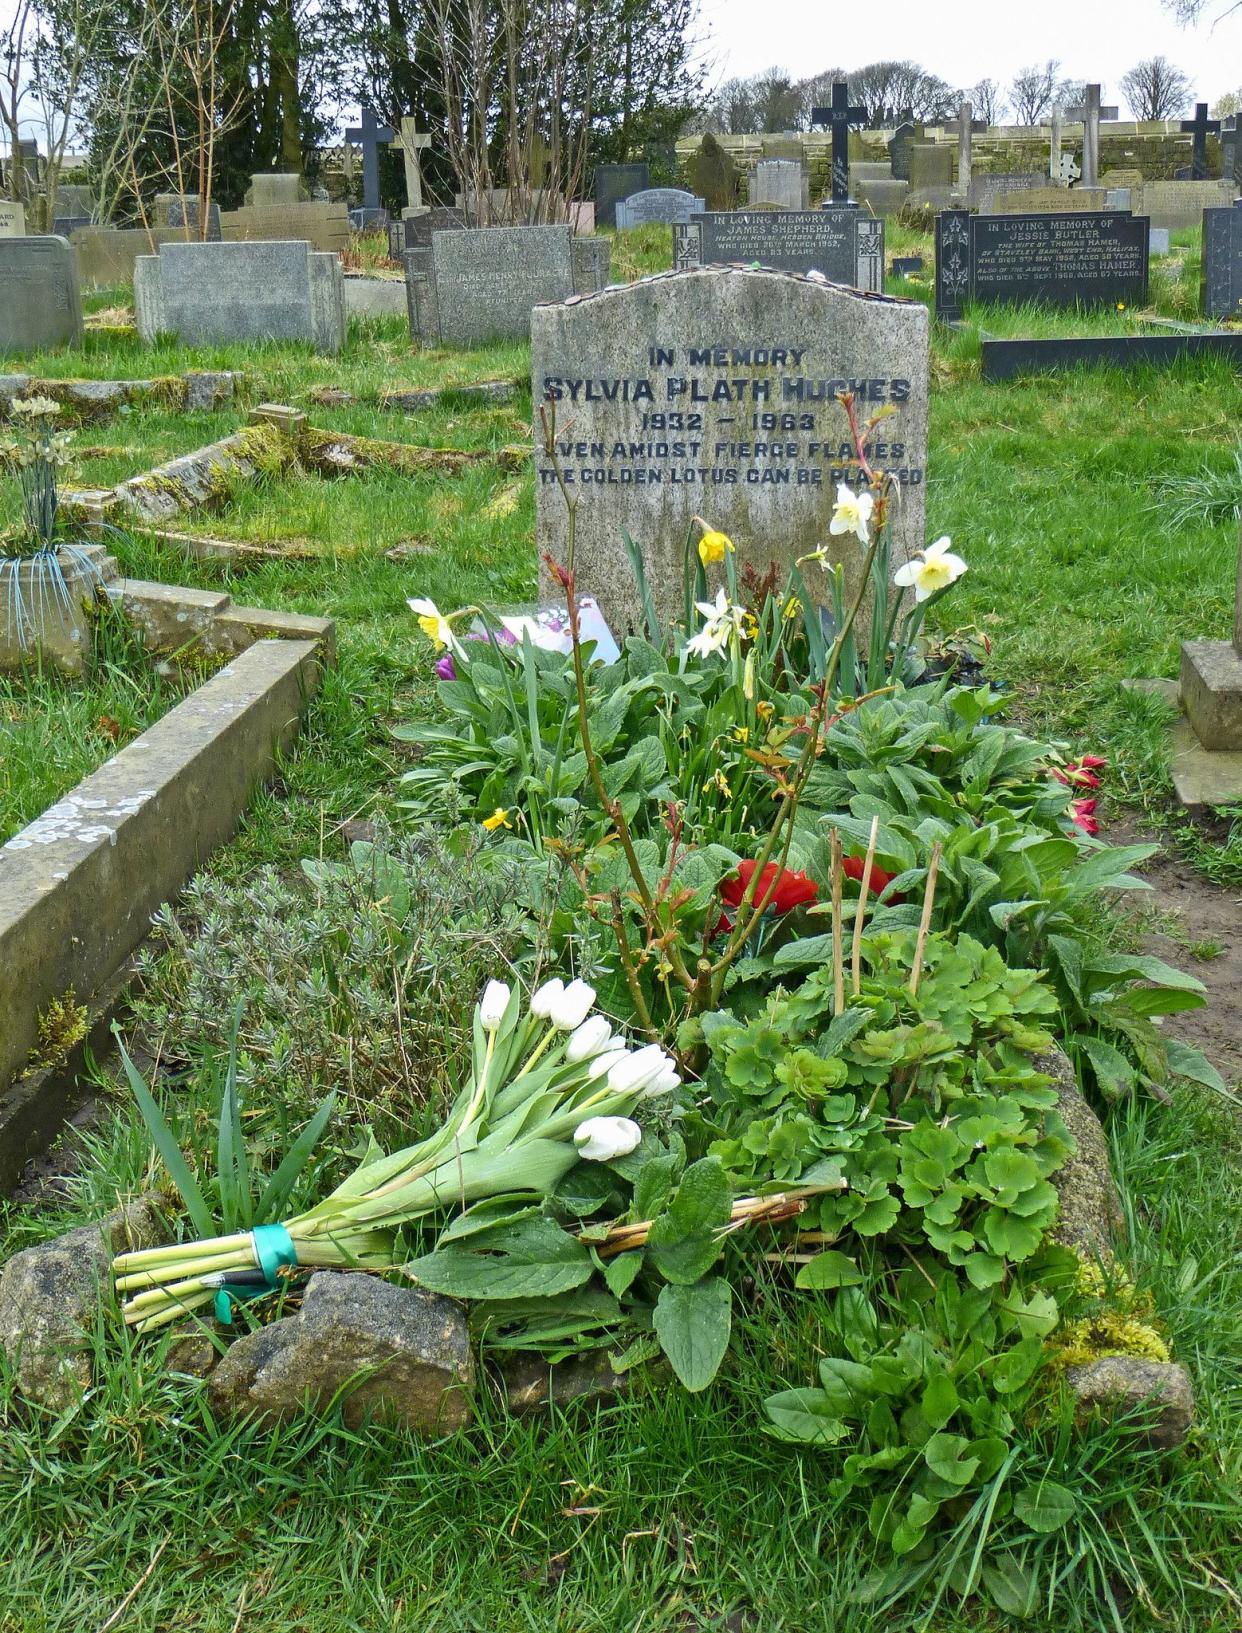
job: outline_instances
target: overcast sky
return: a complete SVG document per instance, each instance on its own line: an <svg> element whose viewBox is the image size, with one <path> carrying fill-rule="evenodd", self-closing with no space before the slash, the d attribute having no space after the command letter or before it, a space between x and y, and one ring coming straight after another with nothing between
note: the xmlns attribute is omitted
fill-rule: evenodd
<svg viewBox="0 0 1242 1633"><path fill-rule="evenodd" d="M1184 29L1157 0L872 0L701 0L708 54L720 78L743 77L777 65L797 79L836 65L849 69L882 58L909 58L959 88L988 77L1007 83L1021 67L1057 56L1067 78L1102 82L1105 103L1124 103L1119 79L1138 60L1162 54L1188 74L1200 99L1210 102L1242 85L1242 9L1211 26L1229 0L1209 0L1201 22Z"/></svg>

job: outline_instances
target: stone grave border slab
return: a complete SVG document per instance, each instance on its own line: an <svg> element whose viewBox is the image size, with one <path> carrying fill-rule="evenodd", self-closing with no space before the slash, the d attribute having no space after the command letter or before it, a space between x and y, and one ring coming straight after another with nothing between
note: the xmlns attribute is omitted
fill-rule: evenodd
<svg viewBox="0 0 1242 1633"><path fill-rule="evenodd" d="M95 380L83 378L41 378L23 373L0 373L0 420L11 417L13 400L38 395L55 400L80 420L99 420L137 405L157 406L168 412L181 413L219 410L238 399L246 384L246 376L238 371L192 371L180 375L126 380Z"/></svg>
<svg viewBox="0 0 1242 1633"><path fill-rule="evenodd" d="M37 1040L38 1016L69 991L90 1010L93 1036L116 1003L128 958L146 935L153 911L176 894L215 849L233 835L252 795L299 732L302 713L336 654L334 621L234 605L227 594L121 579L109 586L109 594L136 623L151 650L185 647L188 637L232 660L0 848L0 1195L11 1191L25 1163L54 1139L75 1099L72 1062L28 1077L22 1075Z"/></svg>
<svg viewBox="0 0 1242 1633"><path fill-rule="evenodd" d="M1000 382L1028 375L1048 373L1083 366L1131 367L1145 365L1168 369L1185 357L1220 356L1242 366L1242 332L1224 329L1166 334L1138 334L1131 336L1038 338L995 338L980 331L982 380Z"/></svg>

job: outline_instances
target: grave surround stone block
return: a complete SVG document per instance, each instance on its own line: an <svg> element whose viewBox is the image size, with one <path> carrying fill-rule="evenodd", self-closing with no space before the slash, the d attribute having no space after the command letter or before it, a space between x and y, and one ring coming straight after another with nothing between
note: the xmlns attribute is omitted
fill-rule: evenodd
<svg viewBox="0 0 1242 1633"><path fill-rule="evenodd" d="M1207 750L1234 753L1242 750L1242 552L1240 548L1238 579L1232 641L1188 641L1182 646L1180 687L1182 707L1199 743Z"/></svg>
<svg viewBox="0 0 1242 1633"><path fill-rule="evenodd" d="M1203 242L1201 276L1201 308L1205 316L1221 318L1242 316L1242 207L1235 205L1228 208L1208 208L1203 213Z"/></svg>
<svg viewBox="0 0 1242 1633"><path fill-rule="evenodd" d="M336 353L343 343L345 322L342 268L337 256L313 252L304 240L233 243L164 243L158 256L140 257L135 264L135 315L140 336L148 342L162 332L174 333L183 344L250 341L302 340L324 353Z"/></svg>
<svg viewBox="0 0 1242 1633"><path fill-rule="evenodd" d="M685 227L674 227L674 267L683 270L710 264L755 263L778 270L806 274L816 270L830 281L878 293L883 291L884 261L884 223L851 206L824 206L814 211L763 212L759 211L705 212L695 215Z"/></svg>
<svg viewBox="0 0 1242 1633"><path fill-rule="evenodd" d="M956 319L968 303L1037 301L1052 305L1145 304L1148 284L1149 224L1145 217L1103 212L975 216L964 210L943 211L936 221L936 311L941 318Z"/></svg>
<svg viewBox="0 0 1242 1633"><path fill-rule="evenodd" d="M683 548L694 515L729 534L743 558L763 571L774 556L784 566L826 543L838 482L854 480L845 417L835 394L853 388L865 413L890 403L897 408L870 445L872 461L893 473L902 493L894 549L898 560L924 543L929 317L925 306L776 271L716 267L663 274L590 297L536 307L532 320L532 387L535 416L537 545L564 560L566 510L541 442L538 409L551 399L556 411L559 456L570 490L582 500L577 519L577 572L581 589L596 596L617 634L642 620L621 534L626 529L642 550L656 604L667 617L681 607ZM856 542L830 540L852 573L863 555ZM812 567L811 581L823 591L828 581Z"/></svg>
<svg viewBox="0 0 1242 1633"><path fill-rule="evenodd" d="M80 282L76 253L68 240L57 236L0 238L0 352L19 353L64 345L81 346L83 335Z"/></svg>

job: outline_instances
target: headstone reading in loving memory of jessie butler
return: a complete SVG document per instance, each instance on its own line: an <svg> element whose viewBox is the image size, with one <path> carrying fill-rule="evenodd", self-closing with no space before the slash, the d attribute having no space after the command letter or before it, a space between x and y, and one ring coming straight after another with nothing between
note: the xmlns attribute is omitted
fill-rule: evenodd
<svg viewBox="0 0 1242 1633"><path fill-rule="evenodd" d="M683 546L694 515L731 536L741 556L762 572L775 557L783 568L828 542L856 577L864 553L857 540L830 539L828 530L839 481L859 484L840 393L854 391L860 420L891 406L868 444L870 460L901 484L893 547L898 561L924 544L929 319L922 303L872 296L791 274L746 268L708 268L660 275L570 302L539 306L532 314L532 386L535 417L537 547L564 561L567 517L555 470L540 441L540 405L555 411L557 460L569 490L578 500L575 560L579 589L596 597L616 632L642 625L637 595L620 535L627 530L641 550L657 607L664 617L681 611ZM827 577L812 563L803 569L813 593L827 596ZM542 587L555 594L544 566Z"/></svg>
<svg viewBox="0 0 1242 1633"><path fill-rule="evenodd" d="M1051 305L1144 304L1148 293L1149 218L1118 212L1080 212L975 216L964 210L941 211L936 220L936 314L947 319L959 318L966 304L1036 301Z"/></svg>
<svg viewBox="0 0 1242 1633"><path fill-rule="evenodd" d="M836 205L849 202L849 129L866 123L866 108L859 106L850 107L848 86L845 82L838 81L833 84L831 105L812 108L811 121L812 128L828 124L832 131L831 198Z"/></svg>
<svg viewBox="0 0 1242 1633"><path fill-rule="evenodd" d="M1203 241L1201 283L1201 307L1204 315L1216 318L1242 316L1242 200L1230 207L1205 209L1203 213Z"/></svg>
<svg viewBox="0 0 1242 1633"><path fill-rule="evenodd" d="M673 226L673 265L679 270L715 263L758 263L778 270L801 273L819 272L830 281L880 294L883 289L884 259L884 222L853 207L824 207L815 211L768 212L764 211L705 212L694 215L686 226Z"/></svg>

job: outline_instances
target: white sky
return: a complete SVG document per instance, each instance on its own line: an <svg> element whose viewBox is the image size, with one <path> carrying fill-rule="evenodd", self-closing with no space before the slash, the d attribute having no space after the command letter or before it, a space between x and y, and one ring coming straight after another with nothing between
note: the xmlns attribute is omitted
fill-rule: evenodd
<svg viewBox="0 0 1242 1633"><path fill-rule="evenodd" d="M1210 102L1242 85L1242 9L1218 19L1230 0L1209 0L1199 23L1184 28L1155 0L910 0L700 0L707 54L717 78L744 77L774 66L788 70L796 80L835 65L850 69L882 58L912 59L956 88L990 77L1006 84L1022 66L1059 57L1065 78L1102 82L1104 103L1125 103L1118 82L1138 60L1162 54L1188 74L1197 91L1196 99Z"/></svg>

